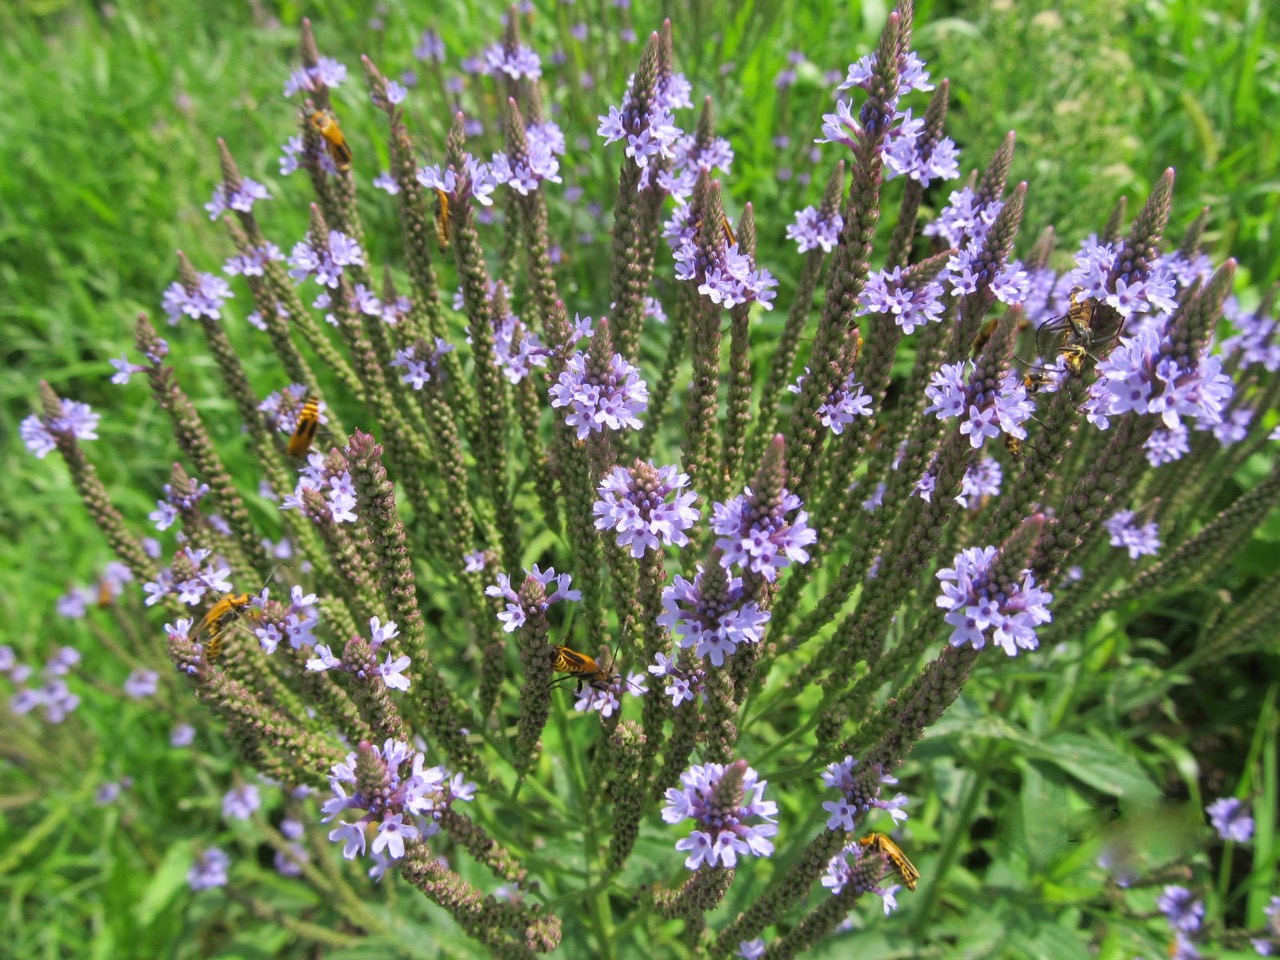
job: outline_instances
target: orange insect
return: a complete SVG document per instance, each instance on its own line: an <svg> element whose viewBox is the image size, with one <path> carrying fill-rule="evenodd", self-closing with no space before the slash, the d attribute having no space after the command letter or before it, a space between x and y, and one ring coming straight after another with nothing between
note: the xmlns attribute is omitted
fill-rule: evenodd
<svg viewBox="0 0 1280 960"><path fill-rule="evenodd" d="M727 216L722 215L722 226L726 239L730 245L736 244L736 238Z"/></svg>
<svg viewBox="0 0 1280 960"><path fill-rule="evenodd" d="M893 840L883 833L874 832L860 839L859 843L865 848L879 852L888 860L895 870L908 890L914 891L920 878L920 873Z"/></svg>
<svg viewBox="0 0 1280 960"><path fill-rule="evenodd" d="M310 114L309 120L312 126L325 142L332 160L339 171L349 170L353 156L335 115L329 110L321 110L317 109Z"/></svg>
<svg viewBox="0 0 1280 960"><path fill-rule="evenodd" d="M306 401L298 414L295 428L288 442L287 449L288 455L295 458L300 458L305 456L309 450L319 425L319 399L311 395Z"/></svg>
<svg viewBox="0 0 1280 960"><path fill-rule="evenodd" d="M238 616L254 597L246 592L241 594L226 594L211 607L199 622L190 637L195 642L206 630L210 634L203 647L205 661L214 662L221 654L223 627Z"/></svg>
<svg viewBox="0 0 1280 960"><path fill-rule="evenodd" d="M449 204L448 195L442 190L436 187L437 205L435 220L435 227L438 247L441 252L449 250L450 242Z"/></svg>
<svg viewBox="0 0 1280 960"><path fill-rule="evenodd" d="M556 645L552 647L553 655L553 671L567 674L577 679L579 690L584 682L596 689L607 689L621 677L613 671L612 657L608 658L603 664L593 657L573 650L564 645Z"/></svg>

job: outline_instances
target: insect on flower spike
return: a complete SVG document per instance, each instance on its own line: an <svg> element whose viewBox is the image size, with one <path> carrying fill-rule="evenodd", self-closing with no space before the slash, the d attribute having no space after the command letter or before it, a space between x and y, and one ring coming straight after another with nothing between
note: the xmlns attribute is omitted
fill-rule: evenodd
<svg viewBox="0 0 1280 960"><path fill-rule="evenodd" d="M920 878L920 873L893 840L883 833L872 833L858 840L863 847L880 852L890 863L899 876L903 883L909 890L914 891Z"/></svg>
<svg viewBox="0 0 1280 960"><path fill-rule="evenodd" d="M727 216L722 215L722 227L728 243L732 245L737 243L735 235L733 231L729 220Z"/></svg>
<svg viewBox="0 0 1280 960"><path fill-rule="evenodd" d="M336 117L331 110L316 109L310 115L309 120L312 126L325 142L331 158L339 171L345 171L350 168L353 157Z"/></svg>
<svg viewBox="0 0 1280 960"><path fill-rule="evenodd" d="M435 226L438 248L442 253L447 251L450 246L449 202L447 193L437 187L435 191L437 198L437 206L435 218Z"/></svg>
<svg viewBox="0 0 1280 960"><path fill-rule="evenodd" d="M241 611L254 599L248 592L240 594L226 594L211 607L199 622L191 635L192 641L197 641L208 630L209 636L204 648L205 659L210 662L216 660L220 654L222 645L222 632L225 625L240 615Z"/></svg>
<svg viewBox="0 0 1280 960"><path fill-rule="evenodd" d="M306 456L311 446L319 425L319 401L318 397L310 396L306 401L298 414L295 428L288 442L287 452L290 457L301 458Z"/></svg>

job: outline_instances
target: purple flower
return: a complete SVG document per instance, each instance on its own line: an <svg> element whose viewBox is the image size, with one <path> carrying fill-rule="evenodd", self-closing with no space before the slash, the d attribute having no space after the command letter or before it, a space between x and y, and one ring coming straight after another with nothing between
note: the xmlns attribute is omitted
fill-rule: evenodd
<svg viewBox="0 0 1280 960"><path fill-rule="evenodd" d="M926 283L912 282L909 275L905 276L901 268L895 268L891 271L878 271L871 274L860 298L857 315L865 315L874 313L892 315L904 334L911 334L918 328L932 322L938 322L944 309L942 284L933 279Z"/></svg>
<svg viewBox="0 0 1280 960"><path fill-rule="evenodd" d="M1136 559L1145 555L1155 555L1159 550L1161 545L1156 522L1152 521L1139 525L1135 520L1135 513L1131 510L1120 510L1103 523L1110 536L1110 544L1115 547L1127 548L1131 559Z"/></svg>
<svg viewBox="0 0 1280 960"><path fill-rule="evenodd" d="M1034 406L1027 396L1024 386L1011 370L1005 372L997 388L984 389L986 381L975 376L976 366L971 360L945 365L931 376L930 385L925 388L926 395L932 402L923 412L935 414L938 419L960 418L960 434L968 435L973 449L981 448L987 440L1003 433L1021 439L1026 439L1026 430L1020 425L1032 416Z"/></svg>
<svg viewBox="0 0 1280 960"><path fill-rule="evenodd" d="M510 51L501 43L495 43L484 51L482 72L489 74L503 73L513 80L522 78L535 81L541 77L541 63L537 53L527 46L521 45Z"/></svg>
<svg viewBox="0 0 1280 960"><path fill-rule="evenodd" d="M676 143L683 132L674 124L673 109L688 105L687 81L680 75L674 75L671 82L659 88L653 102L647 110L642 110L635 91L629 88L620 107L610 106L608 115L599 116L598 134L605 138L605 145L621 140L626 142L625 152L643 171L654 157L674 159ZM686 86L675 82L677 76Z"/></svg>
<svg viewBox="0 0 1280 960"><path fill-rule="evenodd" d="M429 189L439 189L446 193L453 204L469 198L484 207L493 205L492 194L498 185L498 181L491 166L467 154L464 158L464 165L461 174L452 167L442 169L437 165L422 167L417 172L416 177L420 184Z"/></svg>
<svg viewBox="0 0 1280 960"><path fill-rule="evenodd" d="M175 281L166 289L162 304L171 326L177 324L182 315L198 318L220 319L223 302L234 296L227 282L222 278L210 273L200 273L195 287L189 290L179 281Z"/></svg>
<svg viewBox="0 0 1280 960"><path fill-rule="evenodd" d="M727 569L736 564L770 582L775 581L779 571L794 562L805 563L810 557L805 547L817 541L817 532L809 527L801 499L783 488L778 502L772 505L760 503L751 488L747 486L744 493L723 504L713 504L712 529L721 536L714 545L724 552L720 563ZM793 510L796 514L790 522L786 518Z"/></svg>
<svg viewBox="0 0 1280 960"><path fill-rule="evenodd" d="M896 893L901 887L895 884L885 888L878 887L876 876L879 865L869 861L865 867L861 863L867 848L855 840L842 848L828 863L826 871L821 881L822 885L830 889L833 896L840 894L846 886L853 884L855 889L869 893L875 893L882 897L884 913L888 915L897 908Z"/></svg>
<svg viewBox="0 0 1280 960"><path fill-rule="evenodd" d="M948 203L934 220L924 226L922 230L923 235L940 237L949 247L962 248L968 240L979 242L983 241L1002 208L1003 202L998 200L985 203L980 202L972 188L966 187L961 190L952 192Z"/></svg>
<svg viewBox="0 0 1280 960"><path fill-rule="evenodd" d="M1156 429L1144 444L1147 460L1152 467L1157 467L1177 460L1190 452L1189 443L1189 433L1186 427L1180 424L1169 430Z"/></svg>
<svg viewBox="0 0 1280 960"><path fill-rule="evenodd" d="M739 947L737 956L745 960L762 960L765 954L766 948L765 940L758 937L752 940L739 942Z"/></svg>
<svg viewBox="0 0 1280 960"><path fill-rule="evenodd" d="M936 599L937 606L948 610L944 620L954 627L949 641L954 647L970 643L980 650L990 638L1011 657L1020 649L1035 649L1038 644L1035 627L1052 619L1046 605L1052 601L1052 594L1038 586L1029 571L1023 571L1021 582L994 583L988 578L1000 551L989 545L983 548L968 548L955 556L952 567L939 570L936 577L943 582L942 592Z"/></svg>
<svg viewBox="0 0 1280 960"><path fill-rule="evenodd" d="M384 662L378 665L379 674L384 684L390 688L404 691L410 689L411 683L410 678L404 675L404 671L410 666L411 660L408 656L403 655L393 659L393 654L388 653Z"/></svg>
<svg viewBox="0 0 1280 960"><path fill-rule="evenodd" d="M658 622L676 634L680 648L693 649L697 655L709 659L716 668L723 665L725 656L733 654L739 644L760 643L770 616L769 612L761 610L755 600L746 599L742 578L730 578L725 586L710 592L704 589L704 572L701 565L692 583L679 575L662 592L664 611L658 618Z"/></svg>
<svg viewBox="0 0 1280 960"><path fill-rule="evenodd" d="M833 387L817 410L819 421L836 435L842 434L843 430L858 416L872 416L871 398L865 391L864 386L855 380L855 374L851 371L841 385ZM796 383L787 387L790 392L799 394L803 383L811 371L807 366L804 373L797 378Z"/></svg>
<svg viewBox="0 0 1280 960"><path fill-rule="evenodd" d="M835 213L829 218L824 218L817 207L810 205L796 213L795 223L787 227L786 237L796 241L799 252L806 252L820 247L824 252L830 252L835 246L843 226L843 220L839 213Z"/></svg>
<svg viewBox="0 0 1280 960"><path fill-rule="evenodd" d="M880 800L880 785L897 785L897 779L885 773L878 767L874 770L865 770L855 776L860 760L847 755L844 760L828 764L821 776L824 784L839 791L842 795L841 800L824 802L823 807L830 815L826 824L827 829L853 831L857 821L873 808L882 809L889 813L896 825L909 818L904 808L909 799L900 792L890 800Z"/></svg>
<svg viewBox="0 0 1280 960"><path fill-rule="evenodd" d="M224 795L222 802L222 814L226 819L247 820L261 807L261 800L258 788L252 784L245 784L231 790Z"/></svg>
<svg viewBox="0 0 1280 960"><path fill-rule="evenodd" d="M574 706L576 712L598 712L604 717L611 717L621 706L621 696L624 690L632 695L641 696L648 692L644 682L646 678L644 673L629 672L625 678L615 674L607 685L596 682L583 685L578 691Z"/></svg>
<svg viewBox="0 0 1280 960"><path fill-rule="evenodd" d="M418 60L442 63L445 59L445 46L442 38L435 30L427 29L421 33L419 44L413 49L413 54Z"/></svg>
<svg viewBox="0 0 1280 960"><path fill-rule="evenodd" d="M1173 346L1167 339L1167 332L1154 324L1140 325L1133 336L1122 338L1119 345L1096 366L1100 378L1091 387L1085 407L1089 420L1101 429L1108 429L1110 417L1130 412L1160 415L1169 430L1179 426L1183 417L1212 425L1220 422L1226 404L1233 392L1232 381L1221 370L1221 357L1216 355L1201 356L1198 361L1191 362L1172 356Z"/></svg>
<svg viewBox="0 0 1280 960"><path fill-rule="evenodd" d="M977 509L982 499L996 496L1000 493L1003 475L999 461L992 457L985 456L970 463L963 477L961 493L955 497L956 502L966 509Z"/></svg>
<svg viewBox="0 0 1280 960"><path fill-rule="evenodd" d="M680 707L682 703L689 702L702 698L705 685L705 669L700 666L687 668L682 667L672 658L660 652L655 655L655 663L647 666L647 672L658 678L669 678L671 682L664 689L664 693L672 698L673 707Z"/></svg>
<svg viewBox="0 0 1280 960"><path fill-rule="evenodd" d="M248 253L240 253L228 258L223 267L224 272L230 276L242 275L259 277L264 276L266 264L271 261L283 261L286 257L274 243L269 241L260 246L251 248Z"/></svg>
<svg viewBox="0 0 1280 960"><path fill-rule="evenodd" d="M664 236L673 250L676 263L675 275L678 279L698 283L698 292L727 308L754 301L770 310L778 281L765 269L757 269L752 258L741 252L736 242L726 245L725 238L719 237L710 251L703 250L691 220L692 206L687 204L677 208L672 217L664 226Z"/></svg>
<svg viewBox="0 0 1280 960"><path fill-rule="evenodd" d="M298 482L293 493L285 496L280 509L297 509L317 522L353 523L358 519L354 509L357 502L353 480L349 470L338 471L327 456L314 449L308 456L307 465L301 469ZM307 490L316 490L324 496L325 508L323 513L313 515L312 508L305 502L304 495Z"/></svg>
<svg viewBox="0 0 1280 960"><path fill-rule="evenodd" d="M381 748L364 742L342 762L334 765L328 779L333 795L322 807L324 824L352 811L364 811L354 820L340 820L328 836L331 841L343 843L343 857L351 860L365 851L365 840L371 828L376 829L376 835L370 847L371 854L385 853L394 860L405 855L404 840L429 837L439 831L437 820L454 800L471 801L477 785L463 781L461 775L451 775L442 765L425 769L425 756L406 743L387 739Z"/></svg>
<svg viewBox="0 0 1280 960"><path fill-rule="evenodd" d="M46 423L39 415L33 414L24 419L20 426L20 435L28 450L41 460L56 448L54 434L70 435L80 440L98 440L96 430L101 417L86 404L65 399L62 403L62 415Z"/></svg>
<svg viewBox="0 0 1280 960"><path fill-rule="evenodd" d="M310 93L315 92L322 87L331 89L339 85L346 79L347 67L332 58L322 56L318 58L317 66L299 68L292 72L284 87L284 96L288 97L299 91Z"/></svg>
<svg viewBox="0 0 1280 960"><path fill-rule="evenodd" d="M418 348L416 344L397 351L389 366L393 368L402 368L407 371L401 376L402 381L410 385L416 390L421 390L425 384L438 375L440 358L446 353L450 352L455 348L439 336L436 340L435 351L426 359L418 359Z"/></svg>
<svg viewBox="0 0 1280 960"><path fill-rule="evenodd" d="M1192 932L1200 928L1205 912L1204 903L1195 899L1191 891L1184 887L1173 885L1164 886L1163 892L1156 902L1157 908L1164 914L1175 931L1186 933Z"/></svg>
<svg viewBox="0 0 1280 960"><path fill-rule="evenodd" d="M70 619L80 619L84 617L89 605L93 604L97 598L94 591L86 587L74 587L66 594L59 598L56 604L56 610L60 616Z"/></svg>
<svg viewBox="0 0 1280 960"><path fill-rule="evenodd" d="M152 670L136 669L130 673L124 684L123 689L126 694L135 699L141 699L155 695L158 688L158 673Z"/></svg>
<svg viewBox="0 0 1280 960"><path fill-rule="evenodd" d="M692 818L699 826L689 836L677 842L676 849L689 852L684 865L694 871L704 864L710 869L718 865L728 868L735 867L739 855L771 856L775 845L767 838L777 834L776 820L777 803L762 799L766 784L745 761L740 760L729 766L715 763L694 765L681 775L682 788L667 788L662 815L665 822L674 824ZM757 816L762 822L749 825L745 820Z"/></svg>
<svg viewBox="0 0 1280 960"><path fill-rule="evenodd" d="M289 275L297 281L312 277L322 286L334 289L338 288L343 266L365 266L365 259L358 242L338 230L330 230L325 246L315 246L313 238L296 243L288 260L290 266Z"/></svg>
<svg viewBox="0 0 1280 960"><path fill-rule="evenodd" d="M591 362L585 353L578 351L570 359L549 392L552 407L566 407L565 423L576 430L578 440L585 440L591 433L627 428L638 429L643 425L637 416L648 407L648 390L637 369L625 360L621 354L615 353L602 372L597 370L598 364Z"/></svg>
<svg viewBox="0 0 1280 960"><path fill-rule="evenodd" d="M1214 801L1205 809L1214 828L1223 840L1240 843L1247 842L1253 836L1254 822L1243 802L1236 798L1226 797Z"/></svg>
<svg viewBox="0 0 1280 960"><path fill-rule="evenodd" d="M203 850L187 874L187 883L192 891L200 891L224 885L228 882L227 870L230 864L230 857L218 847Z"/></svg>
<svg viewBox="0 0 1280 960"><path fill-rule="evenodd" d="M176 725L171 729L169 739L170 745L176 748L183 748L189 746L194 742L196 731L191 724L181 723Z"/></svg>
<svg viewBox="0 0 1280 960"><path fill-rule="evenodd" d="M689 542L685 533L701 515L693 506L698 496L692 491L679 492L689 485L689 475L677 472L676 466L656 467L650 462L637 464L629 470L617 465L602 481L598 489L601 499L593 505L596 529L617 531L617 545L630 548L631 556L639 558L649 549L659 549L662 543L684 546ZM677 496L669 503L667 498L672 492Z"/></svg>
<svg viewBox="0 0 1280 960"><path fill-rule="evenodd" d="M239 188L231 194L227 193L225 184L219 183L214 189L211 199L205 206L210 215L210 220L215 220L228 209L246 213L251 211L256 200L272 199L264 185L249 178L244 178Z"/></svg>
<svg viewBox="0 0 1280 960"><path fill-rule="evenodd" d="M570 574L556 574L554 567L543 572L536 563L531 570L526 569L526 575L538 581L545 588L555 581L555 590L539 601L537 611L524 609L521 597L511 586L509 576L499 572L497 583L485 588L485 594L492 597L502 597L508 600L506 610L497 617L503 623L505 632L513 632L521 627L532 612L543 613L554 603L560 600L579 601L582 597L581 591L570 589L572 578Z"/></svg>
<svg viewBox="0 0 1280 960"><path fill-rule="evenodd" d="M1247 435L1249 427L1253 420L1254 412L1247 408L1242 407L1230 411L1219 423L1208 426L1215 438L1224 447L1243 441ZM1197 424L1197 429L1205 429L1201 424Z"/></svg>
<svg viewBox="0 0 1280 960"><path fill-rule="evenodd" d="M1240 333L1223 340L1220 345L1222 355L1227 358L1238 357L1239 368L1246 369L1255 365L1261 365L1270 373L1280 372L1280 345L1276 341L1277 325L1275 320L1257 313L1247 313L1242 311L1235 297L1228 297L1224 305L1224 315Z"/></svg>

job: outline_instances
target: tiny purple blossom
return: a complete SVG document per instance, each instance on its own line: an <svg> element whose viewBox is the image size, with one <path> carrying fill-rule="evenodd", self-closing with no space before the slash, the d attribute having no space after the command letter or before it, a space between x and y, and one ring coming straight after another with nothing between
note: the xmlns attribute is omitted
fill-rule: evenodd
<svg viewBox="0 0 1280 960"><path fill-rule="evenodd" d="M1222 839L1239 843L1247 842L1253 835L1254 821L1244 803L1236 798L1226 797L1214 801L1205 809L1214 828Z"/></svg>
<svg viewBox="0 0 1280 960"><path fill-rule="evenodd" d="M843 220L839 213L835 213L829 218L824 218L818 208L811 205L796 213L795 223L787 226L786 237L796 241L800 253L819 248L826 252L833 250L843 227Z"/></svg>
<svg viewBox="0 0 1280 960"><path fill-rule="evenodd" d="M938 322L944 310L942 285L935 280L916 285L917 289L905 281L902 269L896 267L891 271L879 271L871 273L860 299L856 315L877 314L891 315L906 335L929 323Z"/></svg>
<svg viewBox="0 0 1280 960"><path fill-rule="evenodd" d="M648 389L638 370L624 359L621 354L614 354L609 363L607 372L601 377L596 377L590 372L586 355L579 350L568 362L549 392L552 407L566 407L565 423L575 429L579 440L584 440L592 433L607 430L638 429L643 425L637 416L648 407Z"/></svg>
<svg viewBox="0 0 1280 960"><path fill-rule="evenodd" d="M215 847L203 850L187 874L187 883L192 891L200 891L224 885L228 882L227 870L230 865L230 857L220 849Z"/></svg>
<svg viewBox="0 0 1280 960"><path fill-rule="evenodd" d="M680 775L681 788L668 788L665 794L667 803L662 810L663 821L674 824L692 818L699 826L690 836L677 842L676 849L689 852L684 865L694 871L701 866L733 868L739 855L770 856L775 846L768 838L777 834L777 803L762 799L766 781L758 780L758 774L741 760L731 767L716 763L696 764ZM732 796L727 799L719 788L726 773L734 776ZM748 825L747 818L759 818L762 822Z"/></svg>
<svg viewBox="0 0 1280 960"><path fill-rule="evenodd" d="M854 774L861 761L851 756L846 756L843 761L833 762L827 765L821 777L824 784L839 791L843 795L839 801L824 801L823 808L831 815L826 822L826 829L852 831L855 827L855 820L860 818L874 808L882 809L889 813L895 824L902 823L909 818L904 808L909 799L900 792L889 800L880 800L881 785L897 785L897 779L876 769L877 776L870 782Z"/></svg>
<svg viewBox="0 0 1280 960"><path fill-rule="evenodd" d="M244 784L231 790L224 795L222 802L222 814L226 819L247 820L261 807L260 793L257 786L252 784Z"/></svg>
<svg viewBox="0 0 1280 960"><path fill-rule="evenodd" d="M990 638L1012 657L1020 649L1036 649L1038 642L1034 628L1052 619L1047 607L1053 596L1037 584L1029 570L1024 572L1020 583L998 584L989 581L988 576L999 552L994 546L967 548L955 556L952 567L939 570L935 576L943 582L942 592L936 599L937 606L949 610L944 619L954 627L949 642L955 647L968 642L980 650Z"/></svg>
<svg viewBox="0 0 1280 960"><path fill-rule="evenodd" d="M133 699L141 699L152 696L157 692L159 676L155 670L137 669L130 673L123 686L124 692Z"/></svg>
<svg viewBox="0 0 1280 960"><path fill-rule="evenodd" d="M1110 545L1127 549L1132 560L1145 555L1155 555L1159 551L1161 544L1158 534L1158 528L1155 520L1139 525L1135 520L1135 513L1131 510L1120 510L1103 523L1110 536Z"/></svg>
<svg viewBox="0 0 1280 960"><path fill-rule="evenodd" d="M725 503L713 503L712 529L719 537L714 545L724 552L720 562L728 570L734 563L770 582L775 582L779 571L793 563L806 563L810 557L806 547L817 541L817 532L808 525L808 516L799 497L784 489L777 505L764 512L751 488L747 486L744 493ZM786 515L794 512L794 518L788 522Z"/></svg>
<svg viewBox="0 0 1280 960"><path fill-rule="evenodd" d="M693 649L698 656L708 658L715 667L723 666L725 657L733 655L739 644L755 644L761 642L770 612L761 610L755 600L746 599L742 578L730 578L722 598L714 602L702 594L703 571L700 565L692 583L679 575L662 592L664 611L658 618L658 623L670 629L677 637L680 648Z"/></svg>
<svg viewBox="0 0 1280 960"><path fill-rule="evenodd" d="M86 404L66 399L62 403L62 415L46 424L39 415L33 414L24 419L20 426L20 435L28 450L41 460L56 448L54 434L68 434L80 440L98 440L96 430L101 417Z"/></svg>
<svg viewBox="0 0 1280 960"><path fill-rule="evenodd" d="M1203 902L1195 899L1191 891L1184 887L1173 885L1169 885L1164 887L1156 902L1157 907L1165 916L1175 930L1184 933L1189 933L1199 929L1203 920L1205 909Z"/></svg>
<svg viewBox="0 0 1280 960"><path fill-rule="evenodd" d="M664 543L682 547L689 542L685 533L699 518L700 512L692 506L698 496L692 491L680 492L689 485L689 477L670 465L655 467L651 461L630 469L618 465L601 481L598 491L601 499L593 505L596 529L616 531L618 546L630 548L631 556L639 558L649 549L658 549ZM669 503L666 498L674 493L676 498Z"/></svg>

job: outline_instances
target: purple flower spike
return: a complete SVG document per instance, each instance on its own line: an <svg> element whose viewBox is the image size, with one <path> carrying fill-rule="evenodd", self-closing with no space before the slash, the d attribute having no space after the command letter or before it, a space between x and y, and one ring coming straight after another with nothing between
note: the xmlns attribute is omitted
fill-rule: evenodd
<svg viewBox="0 0 1280 960"><path fill-rule="evenodd" d="M829 219L824 219L817 207L810 205L796 213L795 223L787 227L786 237L796 241L799 251L803 253L820 247L825 253L834 249L843 226L843 219L837 212Z"/></svg>
<svg viewBox="0 0 1280 960"><path fill-rule="evenodd" d="M209 848L201 853L187 875L187 882L190 889L196 892L225 885L228 881L227 870L230 865L230 857L219 848Z"/></svg>
<svg viewBox="0 0 1280 960"><path fill-rule="evenodd" d="M936 605L948 610L944 619L954 627L949 641L954 647L969 643L980 650L990 638L1010 656L1014 656L1018 649L1035 649L1038 645L1035 627L1052 619L1047 607L1052 600L1052 594L1038 586L1029 571L1024 571L1021 583L996 584L989 580L989 574L998 555L997 548L989 546L982 548L968 548L955 556L952 567L939 570L936 577L943 582L942 594L937 597Z"/></svg>
<svg viewBox="0 0 1280 960"><path fill-rule="evenodd" d="M693 491L679 492L689 485L689 477L670 464L656 469L651 461L628 469L617 466L604 478L599 488L601 499L593 505L596 529L617 531L617 545L630 548L631 555L638 558L650 549L659 549L662 543L684 546L689 542L685 533L701 515L693 506L697 496ZM668 503L666 498L672 493L676 494L674 501Z"/></svg>
<svg viewBox="0 0 1280 960"><path fill-rule="evenodd" d="M672 631L678 638L679 647L693 648L698 656L708 658L715 667L723 666L725 655L732 655L740 644L760 643L770 616L769 612L760 610L755 600L746 600L742 578L730 578L723 597L715 600L703 596L702 587L703 574L701 566L692 584L679 574L662 592L664 611L658 618L658 622Z"/></svg>
<svg viewBox="0 0 1280 960"><path fill-rule="evenodd" d="M1254 822L1243 802L1235 798L1227 797L1215 801L1205 809L1214 828L1222 839L1240 843L1247 842L1253 836Z"/></svg>
<svg viewBox="0 0 1280 960"><path fill-rule="evenodd" d="M1177 931L1184 933L1192 932L1200 928L1205 912L1204 903L1195 899L1191 891L1184 887L1173 885L1165 886L1156 903L1157 907L1166 917L1173 928Z"/></svg>
<svg viewBox="0 0 1280 960"><path fill-rule="evenodd" d="M643 425L638 417L648 406L648 387L639 375L639 371L619 354L614 354L603 377L593 378L589 372L586 354L579 350L568 362L549 392L553 407L566 407L565 423L576 430L578 440L584 440L592 433L606 430L638 429Z"/></svg>
<svg viewBox="0 0 1280 960"><path fill-rule="evenodd" d="M340 820L328 836L331 841L343 844L343 856L350 860L365 852L366 839L371 829L377 832L369 848L372 854L384 853L394 860L405 856L404 841L433 836L439 830L438 819L454 800L469 801L474 797L476 784L464 782L460 775L451 775L443 765L425 769L425 756L407 743L388 739L381 748L362 741L357 752L349 753L345 761L334 765L328 779L334 796L322 806L325 824L351 810L365 811L355 820Z"/></svg>
<svg viewBox="0 0 1280 960"><path fill-rule="evenodd" d="M69 434L80 440L98 440L96 429L101 417L86 404L65 399L62 403L62 415L46 425L39 415L33 414L24 419L20 426L20 436L29 451L40 460L56 449L54 434Z"/></svg>
<svg viewBox="0 0 1280 960"><path fill-rule="evenodd" d="M983 389L983 383L973 378L975 366L971 360L945 365L932 376L930 384L925 390L927 397L933 401L923 412L934 413L938 419L960 418L960 433L968 436L972 447L978 450L988 440L1003 433L1021 439L1026 439L1026 432L1022 425L1033 414L1034 406L1027 396L1024 386L1012 371L1006 371L997 389Z"/></svg>
<svg viewBox="0 0 1280 960"><path fill-rule="evenodd" d="M514 632L524 624L530 612L522 608L520 595L512 588L509 576L499 572L496 583L485 588L485 592L488 596L505 598L508 602L505 611L497 615L503 626L505 632ZM570 574L556 574L554 568L549 568L544 572L536 564L525 573L540 582L544 588L555 582L555 590L546 596L540 604L540 612L544 611L558 600L577 601L582 599L581 591L570 589L572 578Z"/></svg>
<svg viewBox="0 0 1280 960"><path fill-rule="evenodd" d="M734 563L770 582L776 581L779 571L793 563L808 562L809 554L805 548L817 540L817 532L809 527L807 511L803 510L800 498L783 489L779 504L772 507L759 504L751 487L746 487L744 493L724 504L713 504L712 528L720 537L714 546L724 551L721 563L728 570ZM795 511L794 520L788 521L786 516Z"/></svg>
<svg viewBox="0 0 1280 960"><path fill-rule="evenodd" d="M855 829L856 821L874 808L882 809L889 813L896 825L909 819L904 808L909 799L900 792L890 800L880 800L880 785L897 785L897 779L876 769L869 780L866 772L856 777L855 772L861 761L851 756L846 756L844 761L829 763L822 774L823 783L843 794L840 800L823 802L823 808L831 815L826 822L827 829L851 831Z"/></svg>
<svg viewBox="0 0 1280 960"><path fill-rule="evenodd" d="M1135 513L1131 510L1121 510L1103 523L1110 536L1110 544L1115 547L1127 548L1131 559L1136 559L1145 555L1155 555L1159 550L1161 545L1156 522L1152 521L1144 524L1138 524L1135 520Z"/></svg>
<svg viewBox="0 0 1280 960"><path fill-rule="evenodd" d="M875 313L892 315L904 334L909 334L929 323L939 321L944 310L942 285L934 279L914 290L905 282L902 269L896 267L891 271L878 271L871 274L860 298L857 316Z"/></svg>
<svg viewBox="0 0 1280 960"><path fill-rule="evenodd" d="M164 293L162 304L170 325L176 325L182 316L220 320L223 303L234 295L226 281L211 273L199 273L196 287L189 291L178 280L171 283Z"/></svg>
<svg viewBox="0 0 1280 960"><path fill-rule="evenodd" d="M1219 423L1233 391L1232 381L1222 370L1221 356L1215 355L1202 356L1194 366L1187 367L1171 357L1172 346L1160 326L1149 323L1140 325L1133 336L1123 338L1118 346L1096 366L1100 378L1091 387L1085 407L1089 420L1101 429L1108 429L1110 417L1132 412L1160 415L1169 430L1181 426L1183 416L1210 425Z"/></svg>
<svg viewBox="0 0 1280 960"><path fill-rule="evenodd" d="M693 766L681 775L681 788L669 788L665 795L668 804L662 810L663 821L674 824L690 818L700 826L688 837L677 842L676 850L690 851L684 866L693 871L701 866L733 868L739 855L771 856L775 845L767 838L777 834L776 820L777 803L762 799L766 784L745 761L740 760L729 766L715 763ZM748 825L746 819L757 816L762 822Z"/></svg>

